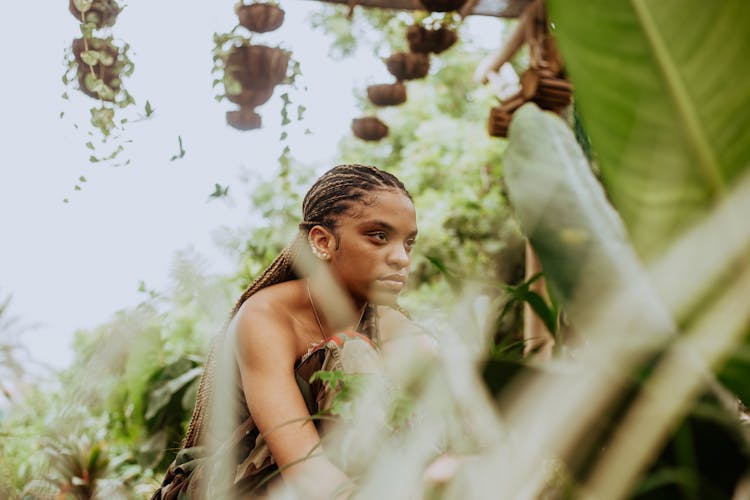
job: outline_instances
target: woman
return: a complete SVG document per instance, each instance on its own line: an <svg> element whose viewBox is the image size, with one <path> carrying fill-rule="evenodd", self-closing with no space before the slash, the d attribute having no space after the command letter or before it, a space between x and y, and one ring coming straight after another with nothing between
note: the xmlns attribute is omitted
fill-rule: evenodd
<svg viewBox="0 0 750 500"><path fill-rule="evenodd" d="M376 345L380 340L379 319L387 315L389 323L401 316L392 308L406 280L417 230L415 210L410 195L397 177L371 166L339 165L321 176L304 197L299 235L245 291L235 306L222 348L215 347L207 361L191 423L182 448L153 499L176 499L182 491L191 498L260 494L278 474L310 498L316 495L326 498L348 480L344 474L319 451L319 429L310 416L324 409L323 384L309 382L313 371L333 367L338 356L330 354L345 341L363 339ZM227 392L227 378L216 374L228 366L229 373L238 373L236 393ZM221 424L220 419L228 413L237 416ZM302 277L299 267L306 267L307 278ZM210 454L203 451L206 446L214 447ZM212 409L216 418L205 418Z"/></svg>

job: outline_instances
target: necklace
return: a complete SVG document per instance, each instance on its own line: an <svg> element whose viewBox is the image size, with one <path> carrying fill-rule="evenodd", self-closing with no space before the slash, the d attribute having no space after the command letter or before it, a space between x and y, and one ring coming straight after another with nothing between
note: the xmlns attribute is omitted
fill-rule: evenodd
<svg viewBox="0 0 750 500"><path fill-rule="evenodd" d="M307 294L315 319L320 331L322 339L325 342L327 339L325 332L316 307L312 297L309 284L309 280L305 280L306 290ZM361 314L359 321L357 325L361 323L365 313L366 307L364 307Z"/></svg>
<svg viewBox="0 0 750 500"><path fill-rule="evenodd" d="M309 281L305 279L306 286L306 290L309 301L311 305L314 316L317 324L320 330L321 335L323 342L327 339L321 322L314 302L312 298L309 285Z"/></svg>

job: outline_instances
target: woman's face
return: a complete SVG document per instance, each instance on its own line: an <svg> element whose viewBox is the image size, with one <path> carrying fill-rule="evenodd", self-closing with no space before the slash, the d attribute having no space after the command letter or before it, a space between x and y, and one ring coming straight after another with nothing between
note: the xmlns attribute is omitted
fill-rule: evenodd
<svg viewBox="0 0 750 500"><path fill-rule="evenodd" d="M417 233L415 208L409 197L398 190L381 190L367 196L364 201L357 203L338 218L336 228L336 239L330 243L331 269L340 283L358 303L370 302L381 304L395 305L397 296L405 285L411 262L411 253Z"/></svg>

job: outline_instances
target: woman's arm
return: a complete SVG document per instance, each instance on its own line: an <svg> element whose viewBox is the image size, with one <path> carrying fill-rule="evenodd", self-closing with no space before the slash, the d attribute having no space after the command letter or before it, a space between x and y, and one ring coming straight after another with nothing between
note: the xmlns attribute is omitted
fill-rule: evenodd
<svg viewBox="0 0 750 500"><path fill-rule="evenodd" d="M297 356L295 340L291 326L279 318L279 314L262 305L258 306L247 304L247 308L241 309L236 320L237 356L243 390L250 412L285 480L300 488L308 498L313 498L319 493L324 499L348 478L325 458L319 448L320 437L312 422L306 405L297 385L294 372L294 364Z"/></svg>

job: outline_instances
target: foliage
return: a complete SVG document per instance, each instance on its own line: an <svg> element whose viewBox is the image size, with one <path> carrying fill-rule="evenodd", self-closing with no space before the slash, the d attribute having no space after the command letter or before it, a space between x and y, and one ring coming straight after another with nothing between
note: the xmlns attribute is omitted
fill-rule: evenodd
<svg viewBox="0 0 750 500"><path fill-rule="evenodd" d="M558 329L558 318L559 312L554 303L547 304L544 298L538 293L530 289L530 285L542 277L543 273L538 273L517 285L506 285L505 290L512 297L505 304L501 313L501 317L505 315L515 303L528 303L533 311L542 321L549 332L555 335Z"/></svg>
<svg viewBox="0 0 750 500"><path fill-rule="evenodd" d="M346 373L342 370L321 370L313 373L309 382L320 381L333 396L329 407L316 417L327 417L334 416L350 421L355 415L354 407L366 391L371 390L376 386L384 387L387 392L388 405L385 415L385 425L389 432L395 433L403 429L414 416L414 398L407 389L393 385L384 374L372 373Z"/></svg>
<svg viewBox="0 0 750 500"><path fill-rule="evenodd" d="M385 9L362 9L356 10L351 18L347 15L347 7L338 5L334 6L327 5L311 15L310 20L312 28L321 29L334 38L328 54L335 59L340 59L353 56L359 48L365 47L382 57L387 57L392 52L409 50L404 37L405 28L411 18L407 13L397 14Z"/></svg>
<svg viewBox="0 0 750 500"><path fill-rule="evenodd" d="M12 296L8 295L0 300L0 400L12 401L23 390L23 386L27 383L27 367L32 363L28 352L23 346L20 338L22 334L30 331L32 326L21 323L20 319L11 314ZM3 412L0 408L0 417Z"/></svg>
<svg viewBox="0 0 750 500"><path fill-rule="evenodd" d="M331 370L329 371L321 370L315 372L310 378L310 382L321 381L328 390L332 391L335 395L330 407L327 411L330 415L334 415L348 418L351 411L347 408L352 405L356 398L366 386L366 380L367 374L345 373L341 370Z"/></svg>
<svg viewBox="0 0 750 500"><path fill-rule="evenodd" d="M587 161L565 123L560 120L549 119L533 105L520 108L511 126L511 141L506 156L506 180L516 213L543 266L550 289L576 321L586 321L586 314L596 314L599 301L607 297L611 291L619 289L642 273L642 266L628 240L626 232L617 214L608 202L605 193L592 174Z"/></svg>
<svg viewBox="0 0 750 500"><path fill-rule="evenodd" d="M229 308L232 294L227 278L206 275L201 271L202 263L192 254L177 255L173 271L174 282L169 292L149 294L147 300L134 309L120 312L109 322L91 331L78 331L75 348L76 358L71 367L61 372L51 386L41 385L26 397L23 405L13 407L5 419L0 420L0 434L11 433L15 438L3 441L3 457L0 475L0 491L9 491L8 497L15 498L34 479L48 477L58 490L80 476L79 472L61 471L47 473L51 464L60 464L63 457L93 454L97 448L104 445L110 463L103 477L118 479L128 492L150 494L155 486L155 476L160 475L176 453L194 402L201 362L207 349L208 339L219 329ZM47 455L40 454L39 437L48 440ZM108 479L101 485L110 488L117 486ZM38 482L28 487L41 487Z"/></svg>
<svg viewBox="0 0 750 500"><path fill-rule="evenodd" d="M633 243L640 255L651 258L661 252L669 242L710 210L747 168L750 155L750 140L745 132L750 126L750 116L740 111L750 106L750 70L741 62L750 49L750 37L743 28L750 22L750 8L746 2L735 0L707 4L699 1L634 2L620 3L616 6L580 1L570 2L550 1L549 9L575 90L577 103L600 165L604 186L628 228Z"/></svg>
<svg viewBox="0 0 750 500"><path fill-rule="evenodd" d="M600 188L566 123L528 106L518 111L512 125L510 145L487 137L483 126L494 96L465 80L483 54L462 52L461 43L434 61L427 81L409 83L409 100L401 107L377 112L392 129L388 142L369 145L347 137L340 142L341 162L372 163L395 173L406 182L418 208L420 232L407 306L428 311L430 334L441 340L441 352L419 359L419 349L402 349L401 383L413 389L409 397L370 401L364 412L388 412L390 422L404 423L415 410L422 419L406 433L355 427L358 440L346 443L366 468L360 486L363 497L419 496L425 463L444 451L475 454L436 488L447 498L487 496L488 491L508 496L613 494L641 498L729 496L749 464L747 428L741 427L733 394L749 397L747 299L749 278L746 254L750 233L724 205L747 207L739 179L747 168L748 144L741 135L749 118L736 112L748 98L741 91L749 73L737 58L748 39L743 34L720 46L727 33L740 33L749 9L737 1L700 6L703 16L681 16L675 2L600 7L583 1L576 9L552 1L550 12L576 87L581 121L590 135L592 155L600 164L606 192ZM104 486L107 478L117 478L117 487L147 494L172 457L190 411L209 332L217 331L232 297L266 266L295 233L300 197L320 168L293 162L285 148L278 176L255 185L250 204L262 220L225 236L226 245L238 255L241 267L233 277L207 277L189 255L178 258L173 288L164 294L152 292L139 307L119 313L108 323L77 337L75 365L59 375L51 387L41 386L0 422L3 461L0 470L0 494L13 498L27 488L47 488L47 494ZM521 301L534 307L552 331L556 326L558 300L585 340L574 356L543 367L520 362L518 337L495 332L516 332ZM332 8L315 21L335 34L339 53L351 53L360 37L378 54L400 47L407 16L356 10L353 28ZM521 278L522 246L501 181L504 176L519 220L537 250L556 301L545 305ZM358 382L336 373L318 373L318 379L343 388L336 412L355 412ZM460 300L472 281L485 301L481 310ZM693 234L684 231L701 214L710 216ZM49 457L41 458L36 436L47 437ZM732 76L739 84L725 93L718 86ZM373 27L384 28L385 38L372 38ZM701 244L697 254L679 237ZM707 66L717 77L697 76ZM445 305L459 300L455 312Z"/></svg>
<svg viewBox="0 0 750 500"><path fill-rule="evenodd" d="M734 1L699 6L701 16L683 16L689 5L666 2L655 5L636 3L611 9L587 5L586 17L597 20L597 29L584 29L579 15L570 15L574 8L552 1L550 13L559 31L558 35L574 83L582 117L590 132L608 194L626 224L633 243L640 254L653 258L697 220L715 211L718 203L730 195L750 169L750 137L740 132L750 127L750 117L740 111L750 104L750 96L742 90L750 84L750 71L741 62L750 45L750 37L740 29L750 20L750 7L746 2ZM702 311L700 304L710 305L718 291L729 286L730 280L705 280L691 303L696 309L678 319L683 327L691 326ZM721 376L735 392L749 398L750 391L736 374L750 370L745 354L748 345L741 345ZM610 30L612 43L590 43L595 38L601 42L600 30ZM639 64L608 64L613 60L635 61ZM711 68L712 78L707 78L700 68ZM744 33L737 36L723 36L729 32ZM748 266L745 261L735 273ZM686 31L694 35L685 38Z"/></svg>
<svg viewBox="0 0 750 500"><path fill-rule="evenodd" d="M655 403L653 393L646 397L635 393L619 412L626 415L621 421L610 415L610 431L600 435L598 443L610 441L612 450L596 463L585 464L593 470L578 471L581 476L590 476L583 488L589 494L615 491L623 495L672 434L670 428L695 409L695 400L706 388L701 375L676 361L684 350L696 349L709 334L716 347L709 352L694 354L705 357L705 364L719 369L734 347L748 337L747 320L722 305L742 290L743 279L726 279L726 275L709 268L698 269L690 279L702 284L684 291L678 287L669 288L658 282L651 285L649 276L628 241L624 227L599 188L572 134L560 120L529 105L520 109L511 127L511 143L506 157L507 179L516 212L538 251L547 276L575 323L581 326L591 341L614 343L606 338L627 327L628 342L618 341L630 354L618 360L618 369L628 373L639 369L644 358L658 354L657 368L643 381L645 393L658 386L671 403ZM750 461L750 456L744 450L734 457L732 477L723 477L720 487L706 478L721 473L710 463L685 463L680 475L670 475L674 462L659 460L644 482L662 485L671 482L694 495L730 495ZM674 247L660 257L661 278L678 284L686 269L684 253L694 252L685 242L675 241L675 234L662 232L650 241L642 241L641 250L654 243L649 251L674 242ZM737 407L714 397L711 404L701 403L699 408L707 408L722 420L722 430L740 436L733 441L747 451L747 437L740 431ZM650 439L637 456L628 455L628 464L621 462L628 453L624 441L641 423L643 412L656 412L663 420L650 419ZM710 220L685 237L692 244L718 223L731 230L733 218ZM736 393L746 394L747 386L736 374L748 365L738 358L733 377L722 377ZM678 196L661 210L674 220L695 209L685 207ZM608 167L623 174L625 180L637 177L627 155ZM680 162L659 172L657 176L685 182ZM747 248L750 235L744 234L739 245L723 253L730 262L740 257L743 248ZM654 210L646 204L629 206L630 213L648 219ZM606 113L605 109L588 110L581 106L584 122ZM719 321L725 328L701 330L706 317ZM680 157L682 150L663 147L658 152L663 157ZM610 182L610 192L625 188L627 181ZM690 311L683 304L705 304L699 311ZM684 339L673 336L677 327L686 330ZM736 199L742 192L730 192L729 199ZM710 216L715 219L722 215L718 209ZM700 435L694 435L695 443L704 441ZM629 203L613 197L613 203ZM650 82L642 80L643 91ZM650 490L644 484L639 491ZM678 432L673 439L683 439Z"/></svg>
<svg viewBox="0 0 750 500"><path fill-rule="evenodd" d="M102 37L95 34L99 30L107 30L113 25L121 9L115 0L72 0L71 5L71 13L78 19L82 37L74 40L71 47L66 50L66 70L61 80L66 86L76 81L80 91L90 97L99 101L98 106L90 108L90 125L100 133L100 141L94 141L92 132L86 146L93 152L90 158L91 163L114 161L124 149L122 137L128 118L118 118L119 111L136 103L124 85L124 80L133 73L135 66L129 55L130 45L110 36ZM106 152L100 152L100 147L108 144L111 139L115 141L114 147ZM62 98L70 99L66 91ZM76 190L80 190L79 183Z"/></svg>

